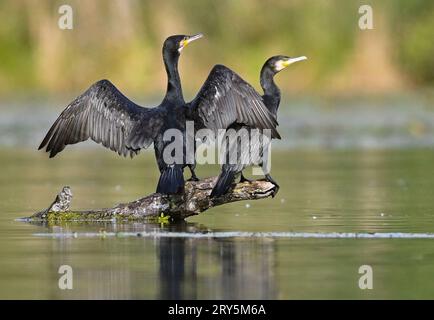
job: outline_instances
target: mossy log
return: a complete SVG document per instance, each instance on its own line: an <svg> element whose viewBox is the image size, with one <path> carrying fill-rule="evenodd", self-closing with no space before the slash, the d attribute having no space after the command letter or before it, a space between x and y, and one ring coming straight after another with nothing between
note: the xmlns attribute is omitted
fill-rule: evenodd
<svg viewBox="0 0 434 320"><path fill-rule="evenodd" d="M212 200L209 196L217 178L216 176L198 181L186 181L184 193L177 195L163 195L158 193L154 193L132 202L119 204L112 208L81 211L70 210L70 206L72 198L72 192L69 186L63 187L62 191L57 195L53 203L45 210L36 213L26 219L30 221L109 221L154 221L165 222L178 220L182 220L190 216L197 215L213 207L227 203L245 200L254 200L266 198L274 195L276 191L276 186L270 182L262 180L248 181L236 184L232 188L226 195Z"/></svg>

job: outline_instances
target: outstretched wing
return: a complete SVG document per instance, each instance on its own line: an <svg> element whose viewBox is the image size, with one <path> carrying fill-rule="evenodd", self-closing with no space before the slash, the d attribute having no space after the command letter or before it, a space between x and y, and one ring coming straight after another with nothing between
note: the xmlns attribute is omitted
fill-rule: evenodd
<svg viewBox="0 0 434 320"><path fill-rule="evenodd" d="M163 122L159 108L143 108L129 100L108 80L101 80L92 85L88 90L78 97L67 106L53 124L39 147L41 149L46 146L46 150L53 157L64 149L66 145L73 144L90 139L124 156L130 153L131 157L138 153L141 148L148 148Z"/></svg>
<svg viewBox="0 0 434 320"><path fill-rule="evenodd" d="M272 138L281 138L276 129L277 121L274 115L268 110L259 94L254 88L233 71L222 65L216 65L211 71L207 79L195 99L189 105L190 118L202 123L198 127L205 127L213 130L224 129L228 128L233 123L245 124L251 127L261 129L268 129L272 130Z"/></svg>

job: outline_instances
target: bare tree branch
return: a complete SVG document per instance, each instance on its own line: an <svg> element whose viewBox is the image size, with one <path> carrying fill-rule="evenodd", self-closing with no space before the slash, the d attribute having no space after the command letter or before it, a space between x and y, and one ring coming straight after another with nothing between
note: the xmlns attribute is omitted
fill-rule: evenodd
<svg viewBox="0 0 434 320"><path fill-rule="evenodd" d="M140 199L127 203L119 204L112 208L81 211L76 211L70 210L70 205L72 198L72 190L67 186L63 187L62 191L57 195L53 203L45 210L34 214L26 219L32 221L98 221L105 220L128 221L134 220L137 221L161 220L159 221L182 220L190 216L197 215L213 207L227 203L245 200L256 200L274 196L276 189L275 185L267 181L259 180L235 184L231 190L225 196L211 200L209 196L217 178L216 176L198 181L190 181L186 182L184 194L171 196L154 193Z"/></svg>

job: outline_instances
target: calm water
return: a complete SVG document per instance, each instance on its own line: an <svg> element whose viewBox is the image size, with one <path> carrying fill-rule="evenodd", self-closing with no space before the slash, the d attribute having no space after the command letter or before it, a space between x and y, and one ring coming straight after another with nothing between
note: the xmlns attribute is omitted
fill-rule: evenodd
<svg viewBox="0 0 434 320"><path fill-rule="evenodd" d="M46 207L63 185L70 185L74 193L73 208L93 208L111 206L119 202L129 201L153 191L157 181L156 168L151 151L133 160L119 158L100 147L94 150L71 147L66 152L51 160L40 152L0 148L0 298L62 299L69 298L205 298L250 298L254 299L323 298L434 298L434 239L282 239L260 238L191 239L126 237L64 238L37 237L35 233L119 231L134 231L153 230L194 232L206 230L216 231L379 232L434 232L434 150L382 151L310 151L282 151L273 153L273 175L282 187L275 199L236 203L215 208L180 225L166 225L73 223L47 226L13 221ZM74 273L74 289L63 291L58 288L58 267L65 264L72 266ZM372 266L374 273L374 290L360 290L358 268L364 264ZM199 176L215 175L218 168L199 168Z"/></svg>

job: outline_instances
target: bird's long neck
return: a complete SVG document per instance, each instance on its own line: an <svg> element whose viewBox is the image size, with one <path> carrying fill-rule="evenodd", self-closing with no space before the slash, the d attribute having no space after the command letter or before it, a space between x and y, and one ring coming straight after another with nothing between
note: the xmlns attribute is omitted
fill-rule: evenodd
<svg viewBox="0 0 434 320"><path fill-rule="evenodd" d="M263 67L261 71L260 78L260 83L264 93L263 97L264 103L270 112L276 115L280 103L280 99L281 95L280 90L277 86L274 81L274 77L275 73L271 69L267 67Z"/></svg>
<svg viewBox="0 0 434 320"><path fill-rule="evenodd" d="M178 70L178 65L179 55L171 55L168 53L163 53L163 58L168 79L167 85L167 89L166 94L164 100L179 103L184 103L184 100L182 91L181 82Z"/></svg>

